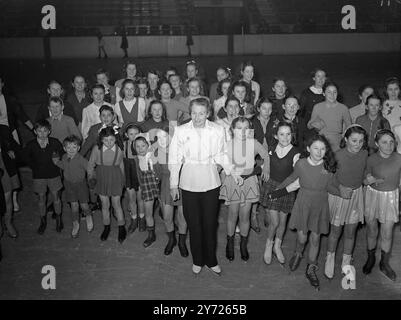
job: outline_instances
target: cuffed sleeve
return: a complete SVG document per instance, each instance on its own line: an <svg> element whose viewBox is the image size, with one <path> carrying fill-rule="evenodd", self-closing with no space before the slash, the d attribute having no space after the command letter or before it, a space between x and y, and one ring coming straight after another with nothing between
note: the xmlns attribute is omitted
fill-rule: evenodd
<svg viewBox="0 0 401 320"><path fill-rule="evenodd" d="M179 174L182 164L184 156L183 153L183 144L180 135L181 131L179 127L177 127L174 134L170 144L169 153L168 163L168 167L170 171L170 188L178 188L179 182Z"/></svg>

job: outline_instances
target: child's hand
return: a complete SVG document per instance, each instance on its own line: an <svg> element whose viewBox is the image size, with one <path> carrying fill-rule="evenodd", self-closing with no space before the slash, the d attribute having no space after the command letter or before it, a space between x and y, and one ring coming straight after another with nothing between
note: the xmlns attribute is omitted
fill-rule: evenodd
<svg viewBox="0 0 401 320"><path fill-rule="evenodd" d="M351 199L353 191L352 188L346 187L340 184L339 189L341 198L346 199Z"/></svg>
<svg viewBox="0 0 401 320"><path fill-rule="evenodd" d="M15 159L15 155L14 151L11 150L7 152L9 156L11 159Z"/></svg>
<svg viewBox="0 0 401 320"><path fill-rule="evenodd" d="M265 182L267 182L268 181L270 177L270 173L269 170L263 170L262 174L261 175L262 180Z"/></svg>
<svg viewBox="0 0 401 320"><path fill-rule="evenodd" d="M237 185L242 186L244 182L243 178L239 175L238 174L234 174L232 173L231 175L236 183Z"/></svg>
<svg viewBox="0 0 401 320"><path fill-rule="evenodd" d="M269 198L272 200L275 200L284 196L288 194L289 193L286 188L284 188L276 190L269 194Z"/></svg>
<svg viewBox="0 0 401 320"><path fill-rule="evenodd" d="M179 192L178 188L173 188L170 190L170 194L174 202L175 201L179 200Z"/></svg>
<svg viewBox="0 0 401 320"><path fill-rule="evenodd" d="M153 164L153 162L151 158L152 154L153 153L148 152L146 155L146 160L147 166L149 166L151 171L154 171Z"/></svg>
<svg viewBox="0 0 401 320"><path fill-rule="evenodd" d="M52 159L53 163L57 166L59 164L60 160L61 159L53 157Z"/></svg>
<svg viewBox="0 0 401 320"><path fill-rule="evenodd" d="M369 185L373 184L378 185L384 182L384 179L378 178L376 178L370 174L369 173L366 177L367 184Z"/></svg>
<svg viewBox="0 0 401 320"><path fill-rule="evenodd" d="M318 116L310 125L320 131L321 130L326 126L325 122L321 119Z"/></svg>

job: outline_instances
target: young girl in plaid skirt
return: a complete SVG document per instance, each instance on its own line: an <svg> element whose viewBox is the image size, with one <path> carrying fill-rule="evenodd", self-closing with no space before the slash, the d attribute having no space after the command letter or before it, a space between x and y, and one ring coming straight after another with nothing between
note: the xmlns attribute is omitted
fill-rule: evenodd
<svg viewBox="0 0 401 320"><path fill-rule="evenodd" d="M128 198L128 210L130 222L128 229L128 233L133 233L138 227L140 232L145 231L146 227L144 204L142 200L141 191L139 187L139 183L137 171L136 160L135 161L136 152L134 146L134 142L136 138L141 131L139 126L134 123L131 123L126 126L125 132L125 136L127 139L124 143L124 156L125 182L126 191Z"/></svg>
<svg viewBox="0 0 401 320"><path fill-rule="evenodd" d="M298 160L300 155L299 150L291 144L292 138L292 129L291 124L284 122L280 122L276 127L274 136L277 141L276 145L270 152L270 171L271 169L270 179L262 184L260 203L266 209L270 219L268 228L266 245L264 255L264 262L270 265L272 257L272 250L280 264L285 264L285 258L281 249L281 245L286 226L287 216L291 212L295 199L295 193L292 192L278 199L271 199L268 194L275 190L277 186L287 178L293 171L293 167Z"/></svg>
<svg viewBox="0 0 401 320"><path fill-rule="evenodd" d="M134 142L135 148L137 155L135 158L139 183L141 191L142 199L144 201L146 225L147 225L148 235L147 239L143 243L144 247L149 247L156 239L153 212L153 207L155 199L157 199L159 195L159 180L155 170L158 166L153 166L151 158L151 152L149 152L149 143L144 136L138 136Z"/></svg>

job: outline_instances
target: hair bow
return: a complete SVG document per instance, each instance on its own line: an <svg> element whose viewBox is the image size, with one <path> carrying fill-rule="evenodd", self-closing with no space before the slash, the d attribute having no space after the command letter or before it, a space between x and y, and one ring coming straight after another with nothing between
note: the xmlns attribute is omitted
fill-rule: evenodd
<svg viewBox="0 0 401 320"><path fill-rule="evenodd" d="M116 135L119 134L119 130L118 132L119 128L117 125L114 125L113 128L114 132Z"/></svg>
<svg viewBox="0 0 401 320"><path fill-rule="evenodd" d="M103 123L101 127L99 128L98 132L99 132L103 129L107 128L107 125Z"/></svg>

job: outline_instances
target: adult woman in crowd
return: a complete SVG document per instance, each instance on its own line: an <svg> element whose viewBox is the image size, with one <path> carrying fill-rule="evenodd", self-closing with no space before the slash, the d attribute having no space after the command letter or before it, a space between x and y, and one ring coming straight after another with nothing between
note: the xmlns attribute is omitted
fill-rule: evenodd
<svg viewBox="0 0 401 320"><path fill-rule="evenodd" d="M116 87L112 85L111 86L109 82L110 80L110 76L109 72L104 69L100 69L96 71L95 75L96 79L96 83L99 84L103 85L105 89L105 95L104 100L109 103L111 104L115 104L116 102Z"/></svg>
<svg viewBox="0 0 401 320"><path fill-rule="evenodd" d="M8 127L13 139L20 144L20 141L18 131L18 120L25 125L31 130L33 129L33 125L23 109L22 106L14 96L7 91L5 85L4 76L0 75L0 125ZM18 195L17 190L13 190L12 194L13 204L13 211L15 212L20 210L19 205L17 199Z"/></svg>
<svg viewBox="0 0 401 320"><path fill-rule="evenodd" d="M338 86L332 82L326 82L323 88L325 97L325 101L317 104L314 106L310 121L308 123L308 128L311 129L313 128L319 131L319 133L325 136L329 142L333 151L339 150L344 126L346 128L351 125L351 117L347 106L338 102L337 98L338 96Z"/></svg>
<svg viewBox="0 0 401 320"><path fill-rule="evenodd" d="M212 103L222 95L218 92L218 88L219 84L222 80L231 78L231 72L230 68L222 66L221 66L216 70L216 74L217 82L215 82L210 86L209 95L210 102Z"/></svg>
<svg viewBox="0 0 401 320"><path fill-rule="evenodd" d="M323 89L325 83L327 78L327 75L325 71L319 68L317 68L311 72L311 76L314 83L309 87L302 91L299 102L300 106L299 114L304 120L307 125L311 117L312 111L315 104L322 102L325 100ZM305 139L309 138L311 136L316 133L314 129L307 129Z"/></svg>
<svg viewBox="0 0 401 320"><path fill-rule="evenodd" d="M119 93L122 87L122 84L125 79L130 79L134 81L135 83L138 79L138 75L137 77L138 72L136 63L132 60L127 60L123 68L123 78L120 79L116 81L114 85L116 88L116 92L117 96L116 98L116 102L118 102L122 99Z"/></svg>
<svg viewBox="0 0 401 320"><path fill-rule="evenodd" d="M67 94L66 100L73 108L75 114L78 121L78 127L81 131L82 117L82 112L84 108L91 104L92 100L89 93L86 89L87 85L85 78L81 75L75 75L71 82L73 90Z"/></svg>
<svg viewBox="0 0 401 320"><path fill-rule="evenodd" d="M192 273L199 274L205 265L217 275L221 275L221 269L218 264L216 255L219 196L221 182L219 176L217 164L224 168L226 174L230 176L232 169L228 156L223 127L207 120L211 113L210 101L206 98L198 98L191 101L190 108L191 121L176 128L170 147L169 160L171 196L175 201L179 196L179 188L181 189L184 214L189 229L191 253L193 258ZM235 182L241 184L243 179L237 175L233 174Z"/></svg>
<svg viewBox="0 0 401 320"><path fill-rule="evenodd" d="M159 93L162 101L166 107L167 113L167 119L170 121L178 121L178 119L182 117L189 118L188 107L182 102L174 99L175 93L169 81L163 79L159 84Z"/></svg>

